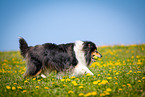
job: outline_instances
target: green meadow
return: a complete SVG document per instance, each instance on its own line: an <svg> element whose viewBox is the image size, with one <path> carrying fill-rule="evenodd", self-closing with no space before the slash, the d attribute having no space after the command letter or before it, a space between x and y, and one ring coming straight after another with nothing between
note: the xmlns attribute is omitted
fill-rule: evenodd
<svg viewBox="0 0 145 97"><path fill-rule="evenodd" d="M104 56L101 58L97 58L96 60L89 68L94 74L94 76L89 75L91 74L86 74L81 77L74 77L74 76L70 78L67 76L63 76L63 79L57 80L56 77L56 72L51 73L47 78L35 77L36 78L27 79L23 79L23 77L22 76L26 69L26 63L21 56L19 51L0 52L0 97L87 97L85 96L92 97L145 97L145 44L140 44L142 45L132 45L126 46L122 45L118 46L106 46L98 47L98 51Z"/></svg>

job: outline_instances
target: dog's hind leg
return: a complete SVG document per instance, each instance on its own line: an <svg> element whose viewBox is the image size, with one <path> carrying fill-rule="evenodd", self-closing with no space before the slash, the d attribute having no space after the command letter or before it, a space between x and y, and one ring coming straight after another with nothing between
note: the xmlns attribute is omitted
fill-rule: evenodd
<svg viewBox="0 0 145 97"><path fill-rule="evenodd" d="M24 78L29 77L35 77L41 73L42 71L42 65L39 61L38 63L37 60L31 60L29 61L28 59L27 63L28 63L26 72L25 72L23 76Z"/></svg>
<svg viewBox="0 0 145 97"><path fill-rule="evenodd" d="M42 71L42 69L39 69L41 70L37 72L33 77L35 77L41 73Z"/></svg>

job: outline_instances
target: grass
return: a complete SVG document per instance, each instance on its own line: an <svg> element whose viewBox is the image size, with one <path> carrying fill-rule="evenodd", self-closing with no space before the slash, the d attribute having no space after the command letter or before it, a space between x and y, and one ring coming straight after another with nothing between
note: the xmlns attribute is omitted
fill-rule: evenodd
<svg viewBox="0 0 145 97"><path fill-rule="evenodd" d="M92 76L88 74L78 78L74 77L69 78L68 76L63 76L63 79L59 80L56 79L56 74L55 72L51 73L46 79L40 77L29 79L24 80L22 76L25 71L26 64L23 60L19 52L20 51L0 52L0 97L24 97L22 96L29 97L35 97L33 96L42 97L68 97L88 96L92 97L93 96L98 97L102 96L117 97L145 97L145 44L140 45L120 46L115 46L99 47L98 50L103 56L102 58L98 58L96 62L95 62L91 65L90 70L96 75Z"/></svg>

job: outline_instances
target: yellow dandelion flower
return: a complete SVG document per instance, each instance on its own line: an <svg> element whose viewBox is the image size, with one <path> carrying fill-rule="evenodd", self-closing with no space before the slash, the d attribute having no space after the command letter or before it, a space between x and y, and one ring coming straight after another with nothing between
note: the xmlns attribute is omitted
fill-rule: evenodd
<svg viewBox="0 0 145 97"><path fill-rule="evenodd" d="M105 95L110 95L110 93L108 92L106 92Z"/></svg>
<svg viewBox="0 0 145 97"><path fill-rule="evenodd" d="M85 94L81 93L80 92L79 96L83 96Z"/></svg>
<svg viewBox="0 0 145 97"><path fill-rule="evenodd" d="M10 86L6 86L7 89L11 89L11 87Z"/></svg>
<svg viewBox="0 0 145 97"><path fill-rule="evenodd" d="M121 85L124 87L126 87L126 85Z"/></svg>
<svg viewBox="0 0 145 97"><path fill-rule="evenodd" d="M106 91L111 92L113 90L111 88L107 88Z"/></svg>
<svg viewBox="0 0 145 97"><path fill-rule="evenodd" d="M46 89L50 89L48 87L44 87Z"/></svg>
<svg viewBox="0 0 145 97"><path fill-rule="evenodd" d="M107 77L107 79L112 79L112 77Z"/></svg>
<svg viewBox="0 0 145 97"><path fill-rule="evenodd" d="M74 79L77 80L81 80L78 78Z"/></svg>
<svg viewBox="0 0 145 97"><path fill-rule="evenodd" d="M132 72L132 70L128 71L131 72Z"/></svg>
<svg viewBox="0 0 145 97"><path fill-rule="evenodd" d="M130 87L131 87L131 84L126 84Z"/></svg>
<svg viewBox="0 0 145 97"><path fill-rule="evenodd" d="M68 94L70 94L74 93L74 92L70 90L69 92L68 90Z"/></svg>
<svg viewBox="0 0 145 97"><path fill-rule="evenodd" d="M109 75L111 74L106 74Z"/></svg>
<svg viewBox="0 0 145 97"><path fill-rule="evenodd" d="M21 89L23 88L19 86L16 88Z"/></svg>
<svg viewBox="0 0 145 97"><path fill-rule="evenodd" d="M24 72L21 72L21 74L24 74Z"/></svg>
<svg viewBox="0 0 145 97"><path fill-rule="evenodd" d="M66 80L67 83L67 81L71 81L68 77Z"/></svg>
<svg viewBox="0 0 145 97"><path fill-rule="evenodd" d="M65 79L61 79L62 82L66 80Z"/></svg>
<svg viewBox="0 0 145 97"><path fill-rule="evenodd" d="M97 84L99 82L95 81L94 80L93 84Z"/></svg>
<svg viewBox="0 0 145 97"><path fill-rule="evenodd" d="M36 78L33 78L33 80L36 80Z"/></svg>
<svg viewBox="0 0 145 97"><path fill-rule="evenodd" d="M116 81L115 84L118 84Z"/></svg>
<svg viewBox="0 0 145 97"><path fill-rule="evenodd" d="M51 83L52 85L56 83L54 82Z"/></svg>
<svg viewBox="0 0 145 97"><path fill-rule="evenodd" d="M37 90L39 87L40 86L36 86Z"/></svg>
<svg viewBox="0 0 145 97"><path fill-rule="evenodd" d="M91 96L91 93L88 93L84 95L85 97L90 96Z"/></svg>
<svg viewBox="0 0 145 97"><path fill-rule="evenodd" d="M23 93L27 92L27 90L23 90Z"/></svg>
<svg viewBox="0 0 145 97"><path fill-rule="evenodd" d="M138 80L138 82L141 82L141 80Z"/></svg>
<svg viewBox="0 0 145 97"><path fill-rule="evenodd" d="M27 80L23 82L25 83L29 82L27 81Z"/></svg>
<svg viewBox="0 0 145 97"><path fill-rule="evenodd" d="M16 87L12 87L12 90L16 90Z"/></svg>
<svg viewBox="0 0 145 97"><path fill-rule="evenodd" d="M73 76L70 78L73 79L77 77Z"/></svg>
<svg viewBox="0 0 145 97"><path fill-rule="evenodd" d="M99 76L100 76L100 74L96 75Z"/></svg>
<svg viewBox="0 0 145 97"><path fill-rule="evenodd" d="M116 72L116 76L117 75L120 73Z"/></svg>
<svg viewBox="0 0 145 97"><path fill-rule="evenodd" d="M84 88L82 87L84 86L79 86L80 89Z"/></svg>
<svg viewBox="0 0 145 97"><path fill-rule="evenodd" d="M0 70L0 74L2 71L3 70Z"/></svg>
<svg viewBox="0 0 145 97"><path fill-rule="evenodd" d="M120 91L122 91L122 88L117 89Z"/></svg>
<svg viewBox="0 0 145 97"><path fill-rule="evenodd" d="M77 86L79 84L75 83L74 82L74 86Z"/></svg>
<svg viewBox="0 0 145 97"><path fill-rule="evenodd" d="M3 63L2 66L5 66L6 64L7 63Z"/></svg>
<svg viewBox="0 0 145 97"><path fill-rule="evenodd" d="M105 96L105 94L103 93L101 93L100 96Z"/></svg>
<svg viewBox="0 0 145 97"><path fill-rule="evenodd" d="M141 71L137 71L137 73L141 73Z"/></svg>
<svg viewBox="0 0 145 97"><path fill-rule="evenodd" d="M63 86L65 87L68 86L64 84Z"/></svg>
<svg viewBox="0 0 145 97"><path fill-rule="evenodd" d="M8 62L9 61L5 59L4 62Z"/></svg>
<svg viewBox="0 0 145 97"><path fill-rule="evenodd" d="M94 91L90 94L94 96L98 94L96 93L98 92Z"/></svg>
<svg viewBox="0 0 145 97"><path fill-rule="evenodd" d="M15 85L18 83L13 83Z"/></svg>
<svg viewBox="0 0 145 97"><path fill-rule="evenodd" d="M88 73L87 74L86 76L90 76L92 74Z"/></svg>
<svg viewBox="0 0 145 97"><path fill-rule="evenodd" d="M103 83L98 83L98 85L101 85Z"/></svg>
<svg viewBox="0 0 145 97"><path fill-rule="evenodd" d="M100 80L96 80L98 81L94 81L93 84L97 84L102 81Z"/></svg>
<svg viewBox="0 0 145 97"><path fill-rule="evenodd" d="M101 84L105 84L109 82L106 80L102 80Z"/></svg>
<svg viewBox="0 0 145 97"><path fill-rule="evenodd" d="M72 81L73 84L77 82L76 81Z"/></svg>
<svg viewBox="0 0 145 97"><path fill-rule="evenodd" d="M142 79L145 79L145 77L142 77Z"/></svg>
<svg viewBox="0 0 145 97"><path fill-rule="evenodd" d="M117 72L115 69L113 72Z"/></svg>

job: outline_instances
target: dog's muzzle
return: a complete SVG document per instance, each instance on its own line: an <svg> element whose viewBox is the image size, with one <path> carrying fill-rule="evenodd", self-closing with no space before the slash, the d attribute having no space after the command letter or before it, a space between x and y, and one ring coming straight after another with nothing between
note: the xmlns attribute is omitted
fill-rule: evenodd
<svg viewBox="0 0 145 97"><path fill-rule="evenodd" d="M100 59L102 56L96 49L92 54L92 61L94 61L95 62L98 56Z"/></svg>

